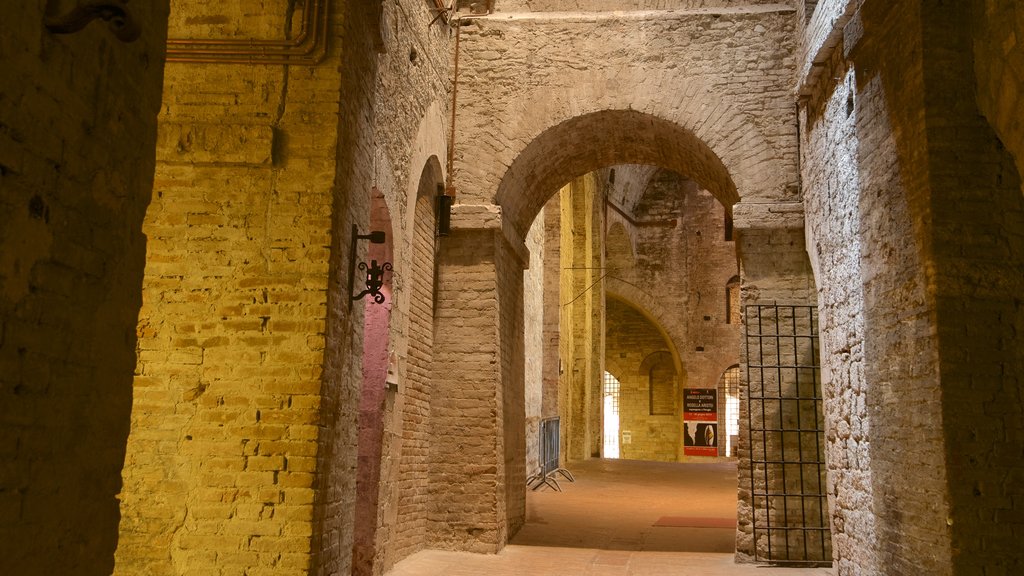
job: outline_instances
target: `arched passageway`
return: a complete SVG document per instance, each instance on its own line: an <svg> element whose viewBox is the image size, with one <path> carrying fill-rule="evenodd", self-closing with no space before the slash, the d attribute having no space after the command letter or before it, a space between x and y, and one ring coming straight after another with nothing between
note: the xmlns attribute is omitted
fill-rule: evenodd
<svg viewBox="0 0 1024 576"><path fill-rule="evenodd" d="M715 338L704 326L714 320L735 333L740 327L728 324L726 284L739 271L747 280L746 301L809 299L813 291L802 243L802 230L784 217L768 223L770 204L742 205L736 180L748 182L765 167L747 160L730 167L692 131L668 119L629 109L598 111L573 117L542 131L524 147L497 184L492 205L471 203L481 192L462 195L453 210L453 233L442 245L440 286L453 297L439 299L438 330L452 330L454 343L473 337L478 342L472 351L457 344L437 353L464 361L449 363L438 376L436 391L457 397L470 413L484 416L472 433L488 448L473 455L486 463L480 474L452 473L445 481L462 483L467 494L496 494L494 499L471 496L468 501L488 500L489 513L456 515L471 537L450 532L455 547L473 550L497 550L523 524L526 505L525 480L528 473L524 438L527 382L524 367L533 336L527 325L549 325L549 318L563 316L566 299L582 303L581 326L598 339L573 338L582 355L551 356L546 347L550 331L544 331L544 369L559 375L591 374L590 382L601 382L603 358L586 350L603 350L604 302L606 276L597 273L603 266L603 246L584 237L573 240L569 231L590 230L589 238L604 238L603 197L598 194L553 209L572 214L572 224L560 227L563 245L556 258L549 242L530 241L532 222L549 222L550 200L562 186L596 170L604 176L580 181L578 186L599 190L611 167L627 163L652 164L689 178L694 191L703 191L706 201L720 205L715 236L725 242L725 222L736 222L741 269L737 271L734 251L731 264L713 281L714 290L690 296L714 301L714 312L686 319L692 337L672 337L690 347L693 354L701 354L708 347L693 340ZM567 435L561 438L561 451L582 458L600 454L600 402L572 403L570 388L540 395L558 399L543 404L541 417L561 416ZM569 298L543 298L539 310L524 290L521 271L528 266L566 268L565 238L583 258L567 267L582 271L575 279L560 282ZM625 294L634 294L657 311L657 300L671 298L672 290L631 286L621 279L615 280ZM481 343L479 330L471 335L465 317L487 315L484 324L495 340ZM708 370L707 388L714 390L723 370L740 360L735 355ZM740 551L751 550L753 533L738 533ZM576 387L576 397L600 398L600 390ZM741 207L739 218L729 218L732 207ZM674 397L672 410L681 410L681 399ZM573 422L565 423L567 410L574 410ZM749 501L740 517L752 515ZM692 230L692 242L705 231ZM672 260L659 263L664 266L680 265ZM678 435L683 423L673 422ZM778 175L764 181L778 183ZM470 429L463 419L462 430Z"/></svg>

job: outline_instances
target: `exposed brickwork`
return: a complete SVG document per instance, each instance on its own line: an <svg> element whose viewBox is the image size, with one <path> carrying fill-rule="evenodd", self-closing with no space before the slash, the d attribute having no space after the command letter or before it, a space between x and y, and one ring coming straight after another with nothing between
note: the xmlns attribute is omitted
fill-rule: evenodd
<svg viewBox="0 0 1024 576"><path fill-rule="evenodd" d="M606 207L611 224L608 236L606 270L607 291L652 317L670 340L661 346L680 361L679 387L717 388L722 372L739 360L739 324L728 324L726 313L726 284L738 271L734 242L725 239L725 211L721 204L691 180L668 171L658 170L644 173L631 168L618 166L614 180L608 175L605 193L608 199L621 198L632 206L633 217L624 216L610 206ZM662 448L663 456L657 459L683 460L681 437L681 393L677 391L672 410L674 431L667 438L672 449ZM614 346L608 344L609 358L631 349L630 345ZM608 325L608 336L630 329ZM647 387L644 382L644 413L649 413ZM633 201L628 200L630 186L640 190ZM635 372L645 358L639 358L626 372ZM725 436L719 434L720 452L725 454ZM629 175L634 172L644 180L638 185ZM720 420L724 431L724 401Z"/></svg>
<svg viewBox="0 0 1024 576"><path fill-rule="evenodd" d="M561 387L560 382L567 359L562 355L562 350L565 345L560 328L562 306L561 305L562 258L561 241L562 228L561 223L561 194L556 194L548 202L542 212L544 216L543 275L544 289L543 304L544 308L543 315L542 405L541 412L543 418L559 416ZM563 444L560 448L560 454L565 455L565 448ZM528 466L527 473L532 471Z"/></svg>
<svg viewBox="0 0 1024 576"><path fill-rule="evenodd" d="M1015 104L1011 66L1002 68L1000 51L1014 59L1009 31L1016 25L1004 4L976 5L973 42L964 24L972 15L970 5L866 2L845 28L843 51L833 58L832 70L845 81L823 83L808 104L808 210L817 241L825 346L841 352L830 367L840 403L856 400L856 411L832 422L830 434L849 435L846 450L833 451L839 573L936 574L1011 573L1020 567L1013 528L981 537L979 533L1010 518L1014 491L1007 482L1018 459L999 450L1002 443L1021 434L1019 418L1006 419L1004 410L1016 411L1021 368L1020 352L1004 345L1010 325L1020 323L1019 306L1010 303L1020 291L1021 242L1021 195L1013 157L1002 150L995 138L1000 135L1011 153L1019 141L1005 115ZM858 362L858 336L849 323L859 309L864 319L863 360ZM864 306L831 298L842 294L840 286L863 291ZM858 501L873 497L872 516L851 514ZM860 431L870 440L870 451L858 447ZM839 213L857 225L836 227ZM858 395L864 394L867 414L863 414ZM989 117L991 128L980 118L979 109ZM952 50L929 51L940 44ZM828 161L846 155L847 162Z"/></svg>
<svg viewBox="0 0 1024 576"><path fill-rule="evenodd" d="M456 182L472 183L461 195L467 203L500 204L503 218L522 237L551 192L574 177L600 167L631 162L656 164L691 176L729 206L738 199L738 189L752 202L796 199L795 119L789 94L793 61L780 46L789 46L794 23L792 8L778 5L655 15L641 12L595 18L571 14L518 16L477 20L463 31L460 119L458 139L473 145L456 150ZM562 387L559 400L568 457L589 457L600 450L600 361L586 360L599 341L600 305L589 309L585 301L563 308L560 347L568 385ZM562 253L561 301L601 287L595 276L586 284L584 270L569 280L563 269L574 267L600 269L600 259L586 256L585 243L577 236L579 260ZM576 214L563 203L562 216L563 246L573 245L573 228L581 232L594 208ZM647 64L637 68L630 51L615 50L622 36L660 40L643 46ZM738 43L751 48L749 66L737 68L736 60L747 61L733 49ZM724 317L724 285L735 269L713 290ZM727 363L710 371L712 387ZM765 54L778 55L774 65L765 64ZM776 48L757 51L760 41ZM806 256L800 262L806 275ZM715 59L729 53L728 61Z"/></svg>
<svg viewBox="0 0 1024 576"><path fill-rule="evenodd" d="M330 469L324 449L355 466L355 422L360 364L348 362L341 382L330 375L321 391L327 343L328 289L339 98L338 45L324 64L310 69L302 67L175 64L168 66L154 199L144 229L150 237L133 411L133 434L129 439L116 574L180 574L214 561L224 570L307 575L318 562L346 564L352 545L320 549L313 538L316 495L329 493L315 483L318 470ZM348 476L321 502L328 508L344 503L334 517L351 525L354 477ZM363 322L340 323L345 336L333 335L336 344L353 345L351 331ZM336 399L351 407L346 418L337 418ZM349 316L335 292L333 308ZM354 204L368 214L369 196ZM171 35L188 36L188 28L172 28ZM338 375L328 360L327 374Z"/></svg>
<svg viewBox="0 0 1024 576"><path fill-rule="evenodd" d="M119 518L117 497L130 420L131 385L146 240L141 225L151 194L168 7L166 2L132 4L131 10L143 33L132 44L118 41L104 22L97 21L72 34L51 34L44 25L46 7L59 17L70 9L66 3L28 2L5 4L0 22L0 373L0 573L30 576L58 574L109 575L113 568Z"/></svg>
<svg viewBox="0 0 1024 576"><path fill-rule="evenodd" d="M678 409L664 415L650 415L649 373L641 367L648 358L659 353L666 355L672 376L669 391L671 401L675 404L676 391L686 376L675 374L674 357L668 352L669 346L659 330L636 309L612 297L606 301L606 327L605 368L620 381L619 415L620 437L625 433L631 440L628 444L620 440L620 457L639 460L678 461L680 451L680 417Z"/></svg>
<svg viewBox="0 0 1024 576"><path fill-rule="evenodd" d="M506 533L504 513L506 504L503 486L498 481L504 477L504 425L500 419L503 409L502 354L497 279L498 241L494 230L484 229L479 231L458 231L443 240L437 289L436 318L440 329L435 332L432 388L431 437L444 440L431 442L431 480L446 497L431 500L429 511L429 542L433 547L495 553L503 544Z"/></svg>
<svg viewBox="0 0 1024 576"><path fill-rule="evenodd" d="M825 76L838 78L826 101L811 101L802 120L806 137L801 148L816 154L803 159L803 176L810 252L815 258L820 316L821 356L825 418L828 445L829 481L834 562L841 574L875 574L881 572L874 557L875 535L871 471L870 420L867 401L870 390L864 378L864 300L861 263L860 205L861 199L860 177L857 169L858 149L854 72L837 63Z"/></svg>
<svg viewBox="0 0 1024 576"><path fill-rule="evenodd" d="M604 313L603 251L602 247L603 213L598 192L598 176L591 173L574 180L561 190L561 301L562 313L560 337L567 342L563 357L565 368L561 384L560 403L561 429L568 443L562 457L569 460L600 456L601 446L601 390L603 385Z"/></svg>
<svg viewBox="0 0 1024 576"><path fill-rule="evenodd" d="M1008 152L1024 154L1022 146L1004 147L993 127L1007 127L1004 116L989 124L981 115L975 93L970 29L962 24L970 18L968 5L960 4L933 8L922 13L922 42L926 48L944 43L956 50L934 52L924 63L926 122L928 126L930 198L924 213L931 226L929 278L934 284L943 427L949 496L953 569L958 574L1024 571L1024 561L1018 544L1024 536L1021 473L1024 468L1024 453L1011 447L1024 444L1024 352L1017 340L1023 314L1020 297L1024 292L1024 197L1016 166L1024 166ZM1001 529L984 534L995 521ZM1012 61L1024 62L1019 54Z"/></svg>
<svg viewBox="0 0 1024 576"><path fill-rule="evenodd" d="M328 55L318 66L170 63L160 93L168 21L172 38L293 38L311 1L184 1L126 4L143 29L139 41L121 44L101 20L67 36L46 32L43 10L64 10L72 1L6 7L0 20L0 396L0 574L353 574L379 575L398 560L427 546L495 553L524 520L526 472L537 464L537 420L561 415L564 458L600 454L602 372L617 371L643 423L632 424L635 452L670 460L678 447L679 415L650 415L650 369L669 380L669 348L678 354L678 373L657 403L660 411L676 410L681 386L712 387L735 358L737 324L728 324L724 289L740 259L743 303L819 304L832 535L838 574L1020 574L1024 355L1017 339L1024 323L1024 209L1020 173L1024 160L1024 13L1015 1L925 2L918 0L498 0L456 3L466 12L495 11L462 26L454 178L461 224L439 243L434 235L434 197L445 178L454 33L420 0L329 2ZM393 273L389 320L347 300L351 225L363 232L390 224ZM737 558L753 555L751 487L772 488L781 478L760 480L740 465ZM736 219L736 246L719 239L727 213ZM793 511L784 504L756 512L761 521ZM371 190L391 214L371 220ZM665 227L636 225L629 220L676 220ZM795 382L778 379L786 395L802 394ZM741 426L740 461L752 453ZM806 346L781 357L806 361ZM620 299L605 312L606 292Z"/></svg>
<svg viewBox="0 0 1024 576"><path fill-rule="evenodd" d="M430 508L434 497L430 475L430 448L434 436L429 416L431 403L440 402L432 387L435 264L434 197L445 178L441 166L446 156L444 119L446 115L450 38L447 27L432 22L431 3L410 0L398 2L346 2L344 53L341 90L342 106L335 212L337 267L345 271L351 223L344 218L346 211L356 215L355 222L364 223L360 202L374 186L382 192L391 211L395 253L388 381L393 384L386 399L379 522L375 546L374 574L378 574L429 543ZM325 523L332 527L324 533L325 545L337 546L339 561L321 561L323 573L347 573L346 558L349 534L346 519L350 505L344 487L351 472L338 457L324 490L333 496L331 506L323 507ZM329 378L344 385L354 355L345 339L342 321L336 346L330 346L329 366L337 366L338 372ZM340 418L348 418L347 402L343 397L337 407ZM346 271L336 281L342 285ZM343 322L345 308L338 307Z"/></svg>
<svg viewBox="0 0 1024 576"><path fill-rule="evenodd" d="M794 60L792 56L793 9L779 4L721 10L589 15L575 14L534 14L476 20L462 32L460 99L459 141L473 144L456 151L456 182L472 182L476 203L490 203L494 197L521 235L553 191L573 177L606 166L625 163L654 164L691 177L729 206L738 199L737 189L748 199L783 199L796 195L796 150L794 109L791 96ZM622 38L639 39L639 44L625 50Z"/></svg>
<svg viewBox="0 0 1024 576"><path fill-rule="evenodd" d="M538 11L536 12L575 10L591 12L617 10L686 10L728 8L735 8L735 2L728 0L573 0L569 3L565 0L496 0L494 4L495 10L499 12ZM743 0L742 5L777 5L783 3L776 0Z"/></svg>
<svg viewBox="0 0 1024 576"><path fill-rule="evenodd" d="M429 170L425 170L415 208L412 269L408 278L410 294L410 318L408 326L410 340L413 344L408 351L412 358L406 363L404 378L400 379L401 392L397 404L396 421L392 424L396 438L387 454L393 461L394 471L392 477L382 490L392 490L395 500L389 504L394 514L392 526L395 531L391 536L382 538L379 544L380 553L386 554L387 567L425 544L427 523L426 508L430 493L423 486L429 482L431 372L433 336L432 322L434 316L435 230L434 207L435 183Z"/></svg>
<svg viewBox="0 0 1024 576"><path fill-rule="evenodd" d="M499 389L498 416L499 445L502 451L503 462L499 462L498 493L504 495L503 508L499 506L499 519L501 526L498 535L498 548L518 531L525 521L526 507L525 481L527 477L525 463L525 373L524 316L524 264L503 236L497 236L497 291L499 312L501 385Z"/></svg>

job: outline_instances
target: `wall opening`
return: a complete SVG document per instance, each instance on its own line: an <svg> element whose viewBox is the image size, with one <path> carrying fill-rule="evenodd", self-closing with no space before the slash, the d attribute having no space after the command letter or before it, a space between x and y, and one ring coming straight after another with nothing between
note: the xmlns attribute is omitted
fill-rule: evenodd
<svg viewBox="0 0 1024 576"><path fill-rule="evenodd" d="M725 411L726 446L726 455L735 458L739 432L740 374L739 365L734 365L726 370L722 375L718 390L724 399Z"/></svg>
<svg viewBox="0 0 1024 576"><path fill-rule="evenodd" d="M740 290L740 279L738 275L733 277L726 283L725 294L726 323L737 325L741 323Z"/></svg>
<svg viewBox="0 0 1024 576"><path fill-rule="evenodd" d="M609 372L604 372L603 402L603 458L616 459L620 457L620 424L619 419L620 383L618 379Z"/></svg>

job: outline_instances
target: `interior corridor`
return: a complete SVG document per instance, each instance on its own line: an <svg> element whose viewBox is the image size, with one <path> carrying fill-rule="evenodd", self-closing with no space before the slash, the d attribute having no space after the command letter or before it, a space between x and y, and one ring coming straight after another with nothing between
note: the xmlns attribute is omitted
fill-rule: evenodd
<svg viewBox="0 0 1024 576"><path fill-rule="evenodd" d="M527 522L506 548L496 555L428 550L412 555L388 572L388 576L451 576L487 574L493 576L582 575L635 576L764 574L763 566L735 564L733 557L736 509L736 463L696 464L594 459L567 465L576 482L557 476L561 493L546 487L527 493ZM823 576L835 573L830 569L772 568L772 576Z"/></svg>

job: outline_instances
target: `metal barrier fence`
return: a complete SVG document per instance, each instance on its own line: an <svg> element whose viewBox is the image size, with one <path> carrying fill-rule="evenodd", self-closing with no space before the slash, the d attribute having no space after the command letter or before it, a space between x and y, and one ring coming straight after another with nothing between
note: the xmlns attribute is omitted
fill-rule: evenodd
<svg viewBox="0 0 1024 576"><path fill-rule="evenodd" d="M575 480L570 471L560 467L560 421L558 417L543 419L540 424L540 470L536 473L527 478L527 486L535 490L546 485L556 490L561 491L556 475L560 474L571 482Z"/></svg>

